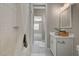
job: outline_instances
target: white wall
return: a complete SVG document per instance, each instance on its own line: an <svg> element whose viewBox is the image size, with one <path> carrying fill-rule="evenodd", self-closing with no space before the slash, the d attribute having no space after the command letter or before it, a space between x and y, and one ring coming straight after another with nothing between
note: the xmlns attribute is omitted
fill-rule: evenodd
<svg viewBox="0 0 79 59"><path fill-rule="evenodd" d="M74 43L74 55L77 55L76 46L77 45L79 44L79 4L76 4L72 6L72 32L73 32L75 36Z"/></svg>
<svg viewBox="0 0 79 59"><path fill-rule="evenodd" d="M50 38L49 33L57 30L54 29L57 27L59 27L59 22L57 10L58 10L63 4L58 3L60 4L54 3L49 3L51 4L47 4L47 38L48 36L47 43L47 47L50 47L50 40L49 36Z"/></svg>

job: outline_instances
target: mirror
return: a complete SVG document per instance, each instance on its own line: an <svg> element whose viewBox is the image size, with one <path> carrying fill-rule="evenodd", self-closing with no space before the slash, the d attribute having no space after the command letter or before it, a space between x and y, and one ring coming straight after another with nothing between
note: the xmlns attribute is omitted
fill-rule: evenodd
<svg viewBox="0 0 79 59"><path fill-rule="evenodd" d="M72 27L71 14L71 6L69 6L69 7L63 10L59 15L59 28L64 29L71 29Z"/></svg>

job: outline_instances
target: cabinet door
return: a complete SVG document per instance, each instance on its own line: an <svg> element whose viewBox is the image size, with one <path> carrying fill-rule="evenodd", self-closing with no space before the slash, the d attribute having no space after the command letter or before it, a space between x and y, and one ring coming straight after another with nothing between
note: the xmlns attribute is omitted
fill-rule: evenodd
<svg viewBox="0 0 79 59"><path fill-rule="evenodd" d="M55 55L56 57L56 38L55 38L52 36L50 36L50 48L54 56Z"/></svg>
<svg viewBox="0 0 79 59"><path fill-rule="evenodd" d="M52 40L52 36L50 36L50 46L51 52L53 48L51 47L53 47L52 44L53 46Z"/></svg>
<svg viewBox="0 0 79 59"><path fill-rule="evenodd" d="M57 55L60 56L69 56L73 55L73 39L57 39Z"/></svg>
<svg viewBox="0 0 79 59"><path fill-rule="evenodd" d="M53 48L52 51L53 49L53 55L56 56L56 38L53 37L53 46L52 44Z"/></svg>

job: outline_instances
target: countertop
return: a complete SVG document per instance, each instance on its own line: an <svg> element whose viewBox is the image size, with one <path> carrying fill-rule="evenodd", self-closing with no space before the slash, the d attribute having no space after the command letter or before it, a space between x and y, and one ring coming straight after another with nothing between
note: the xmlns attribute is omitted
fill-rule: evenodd
<svg viewBox="0 0 79 59"><path fill-rule="evenodd" d="M74 38L74 34L73 33L69 33L69 36L62 36L56 35L56 32L50 32L50 35L55 37L56 38Z"/></svg>

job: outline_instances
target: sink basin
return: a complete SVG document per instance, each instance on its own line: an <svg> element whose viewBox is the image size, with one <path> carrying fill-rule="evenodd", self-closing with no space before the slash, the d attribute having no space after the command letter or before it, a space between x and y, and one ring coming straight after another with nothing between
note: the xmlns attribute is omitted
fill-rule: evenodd
<svg viewBox="0 0 79 59"><path fill-rule="evenodd" d="M60 36L69 36L69 32L66 32L62 31L60 32L55 32L55 35Z"/></svg>

